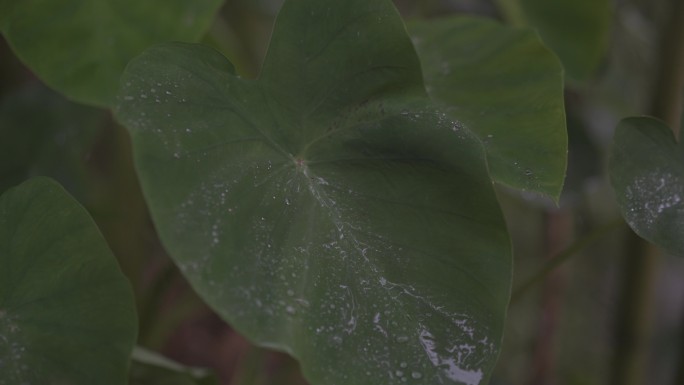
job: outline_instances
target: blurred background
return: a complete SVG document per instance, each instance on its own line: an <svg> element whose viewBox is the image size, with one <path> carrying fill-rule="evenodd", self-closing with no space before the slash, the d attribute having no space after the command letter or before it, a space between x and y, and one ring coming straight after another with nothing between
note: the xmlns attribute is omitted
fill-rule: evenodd
<svg viewBox="0 0 684 385"><path fill-rule="evenodd" d="M560 204L500 187L498 193L514 244L514 296L510 305L503 347L492 385L541 384L580 385L632 383L637 384L684 384L682 369L684 289L684 260L661 254L635 240L619 217L606 174L606 162L615 125L623 117L653 113L654 90L662 62L669 52L662 53L661 39L676 1L660 0L575 0L576 11L553 15L554 1L540 2L499 0L396 0L396 5L407 20L462 15L492 18L514 26L537 28L545 43L559 55L566 69L566 111L570 146L568 175ZM213 369L223 385L265 385L306 384L295 361L286 355L253 346L216 316L192 291L162 248L150 219L132 165L130 144L126 131L115 123L109 111L72 103L44 86L14 55L4 40L0 40L0 192L34 175L48 175L58 180L91 212L135 289L140 318L140 344L182 363ZM273 21L283 0L226 0L203 42L220 50L233 62L241 76L256 77L266 52ZM654 272L646 283L639 281L632 255L645 248ZM636 352L644 364L642 369L625 368L624 352ZM565 261L551 272L532 279L540 270L560 256ZM549 19L567 29L560 38L548 29ZM626 330L638 330L638 338L625 337Z"/></svg>

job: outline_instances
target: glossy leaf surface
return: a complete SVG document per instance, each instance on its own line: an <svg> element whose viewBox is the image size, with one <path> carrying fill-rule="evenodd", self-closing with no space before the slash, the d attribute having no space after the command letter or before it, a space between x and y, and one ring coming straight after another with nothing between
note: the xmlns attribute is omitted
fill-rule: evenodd
<svg viewBox="0 0 684 385"><path fill-rule="evenodd" d="M626 118L617 126L609 166L610 178L622 215L633 230L642 237L675 255L684 257L684 146L676 142L671 130L660 120L648 117Z"/></svg>
<svg viewBox="0 0 684 385"><path fill-rule="evenodd" d="M457 17L411 23L409 30L422 63L427 90L433 98L446 104L450 115L457 117L465 127L475 133L485 146L491 175L495 181L516 188L545 194L557 200L562 189L566 166L567 142L563 96L563 76L559 61L542 44L532 31L508 27L483 19Z"/></svg>
<svg viewBox="0 0 684 385"><path fill-rule="evenodd" d="M129 358L136 336L137 326L134 303L130 287L94 223L85 210L56 183L46 178L36 178L8 191L0 197L0 314L0 385L28 384L119 385L126 383Z"/></svg>
<svg viewBox="0 0 684 385"><path fill-rule="evenodd" d="M166 41L197 41L209 26L222 0L148 0L144 1L126 0L24 0L20 1L0 0L0 10L6 11L0 17L0 30L20 59L47 84L74 100L89 104L107 106L111 104L118 88L118 80L127 62L150 45Z"/></svg>
<svg viewBox="0 0 684 385"><path fill-rule="evenodd" d="M260 344L289 352L301 361L304 373L313 384L486 384L498 352L511 279L509 241L487 171L482 145L460 123L436 108L424 91L419 63L401 19L389 0L324 2L313 0L287 1L278 17L268 56L258 81L245 80L233 75L230 63L217 52L199 45L167 44L150 49L130 63L123 77L117 118L130 129L141 183L164 245L201 296L238 330Z"/></svg>

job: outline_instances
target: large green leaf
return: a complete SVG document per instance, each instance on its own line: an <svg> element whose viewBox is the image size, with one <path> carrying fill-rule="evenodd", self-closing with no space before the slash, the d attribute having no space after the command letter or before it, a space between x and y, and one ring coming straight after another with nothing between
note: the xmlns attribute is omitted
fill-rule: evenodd
<svg viewBox="0 0 684 385"><path fill-rule="evenodd" d="M197 45L167 44L150 49L131 62L124 73L117 116L131 131L137 168L150 209L164 245L201 296L237 329L258 343L289 352L301 361L304 374L315 384L475 384L486 383L498 353L511 279L510 244L488 174L482 146L460 123L434 107L424 91L419 63L398 13L389 0L331 2L297 0L286 2L279 14L269 52L258 81L234 77L231 64L214 50Z"/></svg>
<svg viewBox="0 0 684 385"><path fill-rule="evenodd" d="M557 53L563 64L569 78L579 81L586 81L592 77L604 59L607 49L611 30L612 8L612 0L520 0L520 4L527 23L537 29L545 43Z"/></svg>
<svg viewBox="0 0 684 385"><path fill-rule="evenodd" d="M672 131L662 122L656 119L647 117L625 118L618 126L615 134L609 166L610 178L622 215L633 230L642 237L654 243L675 255L684 256L684 145L676 143Z"/></svg>
<svg viewBox="0 0 684 385"><path fill-rule="evenodd" d="M563 96L563 77L560 63L541 43L534 32L527 30L508 27L483 19L457 17L419 22L409 24L409 30L421 60L428 92L435 99L449 105L449 114L459 118L468 129L473 131L485 145L492 179L518 189L538 192L558 199L563 185L567 153L567 140Z"/></svg>
<svg viewBox="0 0 684 385"><path fill-rule="evenodd" d="M85 210L56 183L46 178L36 178L8 191L0 197L0 385L30 384L63 384L80 385L105 384L120 385L126 382L129 358L136 336L136 318L131 289L94 223Z"/></svg>
<svg viewBox="0 0 684 385"><path fill-rule="evenodd" d="M15 52L44 82L76 101L103 106L110 106L117 91L119 77L128 61L152 44L167 41L197 41L209 26L222 0L56 0L0 0L0 7L5 13L0 16L0 29Z"/></svg>

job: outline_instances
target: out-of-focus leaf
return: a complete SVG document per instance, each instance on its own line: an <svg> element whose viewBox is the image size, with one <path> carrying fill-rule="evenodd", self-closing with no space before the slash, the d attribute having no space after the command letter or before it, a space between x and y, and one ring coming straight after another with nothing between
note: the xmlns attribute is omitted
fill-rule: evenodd
<svg viewBox="0 0 684 385"><path fill-rule="evenodd" d="M567 154L567 141L563 95L563 79L560 64L553 54L543 46L533 31L503 26L485 19L456 17L412 23L409 30L422 64L427 90L433 98L449 106L449 112L477 135L486 148L491 176L497 182L519 189L545 194L557 200L563 185Z"/></svg>
<svg viewBox="0 0 684 385"><path fill-rule="evenodd" d="M676 143L671 130L662 122L656 119L647 117L626 118L617 126L609 166L610 178L622 215L630 226L637 234L673 254L684 257L684 145Z"/></svg>
<svg viewBox="0 0 684 385"><path fill-rule="evenodd" d="M92 105L107 106L111 104L117 89L120 75L128 61L149 46L163 41L197 41L208 28L222 0L91 0L21 0L0 0L0 7L5 13L0 16L0 30L20 58L47 84L74 100Z"/></svg>
<svg viewBox="0 0 684 385"><path fill-rule="evenodd" d="M30 384L119 385L125 384L130 356L136 337L137 325L132 291L96 226L85 210L56 183L46 178L36 178L5 192L0 199L0 385Z"/></svg>
<svg viewBox="0 0 684 385"><path fill-rule="evenodd" d="M34 175L49 176L58 180L73 194L79 197L84 193L87 174L86 165L86 158L96 139L108 118L106 111L72 103L61 96L36 83L24 87L15 92L8 94L0 102L0 192Z"/></svg>
<svg viewBox="0 0 684 385"><path fill-rule="evenodd" d="M510 245L488 173L482 144L458 121L439 109L424 91L420 66L401 19L389 0L355 0L343 1L295 0L286 2L280 12L264 67L257 82L233 76L231 64L215 51L198 45L167 44L151 48L130 63L124 74L116 117L130 129L141 183L163 243L198 293L237 329L256 342L288 352L300 360L304 374L313 384L485 384L498 354L510 285Z"/></svg>
<svg viewBox="0 0 684 385"><path fill-rule="evenodd" d="M567 76L572 80L581 81L589 80L595 73L606 54L610 35L612 14L612 0L519 0L527 23L538 30L543 40L560 58L566 71Z"/></svg>

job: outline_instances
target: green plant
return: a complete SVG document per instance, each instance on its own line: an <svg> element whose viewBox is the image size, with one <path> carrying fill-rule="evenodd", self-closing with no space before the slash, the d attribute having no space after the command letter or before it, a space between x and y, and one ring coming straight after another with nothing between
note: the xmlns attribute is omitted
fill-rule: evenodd
<svg viewBox="0 0 684 385"><path fill-rule="evenodd" d="M212 384L220 381L206 372L180 366L134 344L158 348L178 322L197 310L194 292L220 317L256 344L287 352L299 361L303 375L314 384L483 384L496 381L495 364L500 353L513 276L511 243L501 207L520 191L559 202L566 170L567 136L564 91L582 90L600 65L608 43L610 2L562 2L500 1L499 8L510 23L536 27L542 39L531 29L506 26L484 18L457 16L404 20L390 0L287 0L280 9L262 66L249 41L259 35L234 18L216 18L220 1L128 2L0 1L0 30L14 53L42 81L70 99L90 107L69 102L32 81L2 78L0 114L0 189L7 189L0 200L0 385L25 383L72 384L130 384ZM611 155L610 176L623 215L637 233L674 254L682 254L681 233L684 194L681 151L662 124L649 118L631 118L620 123ZM164 310L163 299L177 273L172 264L150 274L151 255L162 246L193 288ZM562 252L521 288L526 290L587 244L617 226L611 223ZM54 182L42 177L11 187L35 174L52 176L64 184L89 211L96 222ZM98 230L99 226L131 284L133 295ZM250 7L231 0L224 6L247 17ZM615 380L636 360L617 358ZM665 72L680 80L684 64ZM684 19L676 4L672 26ZM146 209L162 244L156 245ZM625 330L642 330L644 325L625 323ZM241 383L261 383L243 373ZM430 13L430 2L424 1L420 13Z"/></svg>

